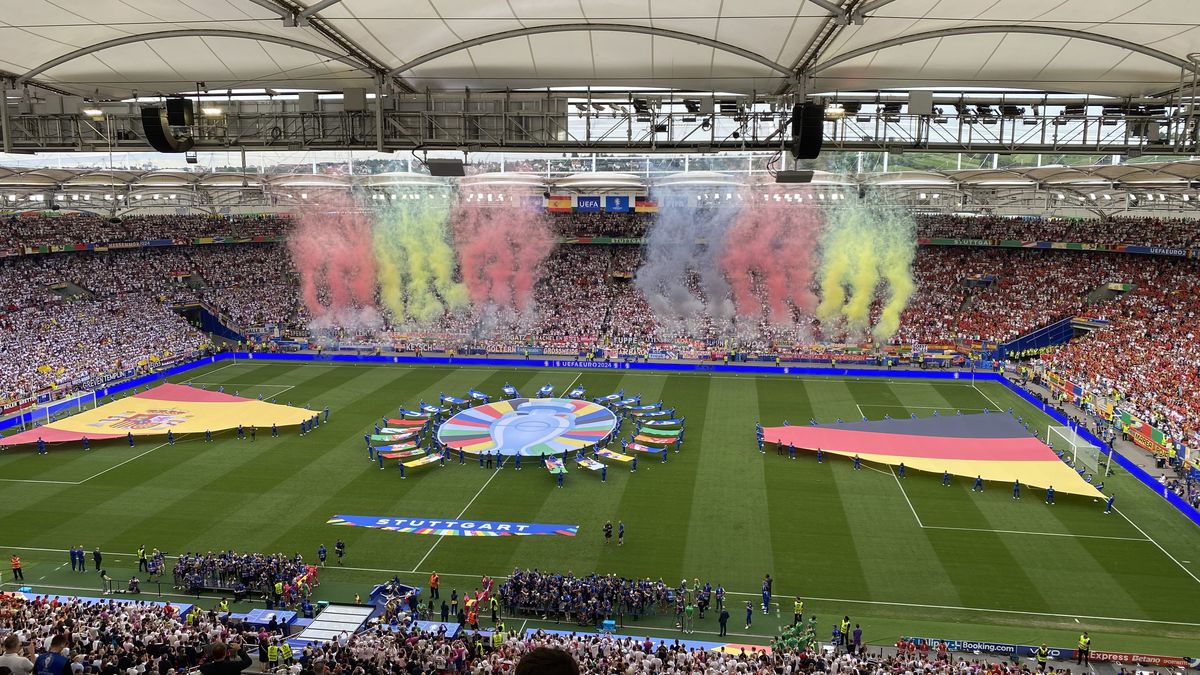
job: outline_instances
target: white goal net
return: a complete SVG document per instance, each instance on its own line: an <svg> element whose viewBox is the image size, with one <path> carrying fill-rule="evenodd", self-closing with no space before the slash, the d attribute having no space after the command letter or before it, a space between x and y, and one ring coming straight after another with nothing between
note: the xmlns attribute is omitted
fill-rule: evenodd
<svg viewBox="0 0 1200 675"><path fill-rule="evenodd" d="M1090 474L1094 477L1102 477L1108 475L1108 465L1111 459L1102 452L1100 448L1083 437L1070 427L1062 426L1049 426L1047 432L1047 444L1059 454L1065 462L1076 469L1084 472L1085 477Z"/></svg>

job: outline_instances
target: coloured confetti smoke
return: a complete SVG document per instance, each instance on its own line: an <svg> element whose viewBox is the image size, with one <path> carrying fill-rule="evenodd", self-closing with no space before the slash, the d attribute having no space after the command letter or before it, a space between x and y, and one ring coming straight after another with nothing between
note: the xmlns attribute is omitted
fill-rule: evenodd
<svg viewBox="0 0 1200 675"><path fill-rule="evenodd" d="M738 212L737 206L730 202L699 198L693 190L667 187L656 190L655 199L665 206L656 216L647 233L644 264L637 271L635 283L645 296L652 311L663 325L680 327L688 333L696 334L703 319L707 316L718 331L724 333L731 329L730 320L734 313L733 302L729 299L730 287L721 270L722 249L727 240L726 233Z"/></svg>
<svg viewBox="0 0 1200 675"><path fill-rule="evenodd" d="M443 194L428 193L391 201L390 205L376 214L373 241L382 304L392 313L394 323L428 324L467 303L466 287L454 280L455 258L448 236L449 203Z"/></svg>
<svg viewBox="0 0 1200 675"><path fill-rule="evenodd" d="M774 324L787 324L792 322L796 313L811 314L818 304L811 287L815 264L814 253L822 224L822 215L819 209L798 199L793 202L790 195L785 199L768 187L758 190L746 191L744 203L727 233L720 265L731 286L737 316L757 319L763 316L765 307L767 322Z"/></svg>
<svg viewBox="0 0 1200 675"><path fill-rule="evenodd" d="M383 324L375 305L376 273L372 251L370 220L365 212L354 204L349 195L332 191L317 196L306 210L296 215L296 224L289 236L288 246L300 278L301 295L311 319L310 327L319 333L332 333L342 330L363 333L376 330Z"/></svg>
<svg viewBox="0 0 1200 675"><path fill-rule="evenodd" d="M500 313L530 316L532 312L532 293L539 265L552 251L555 241L538 195L536 199L520 191L503 191L497 194L493 189L491 201L475 200L476 195L460 194L458 203L452 211L451 224L462 277L471 303L485 317Z"/></svg>
<svg viewBox="0 0 1200 675"><path fill-rule="evenodd" d="M845 331L852 337L864 336L870 326L871 307L877 299L881 302L880 316L871 332L877 342L886 342L898 330L900 314L908 303L915 289L911 267L915 253L914 224L911 215L867 199L848 202L826 210L826 226L821 238L820 301L816 313L826 336L833 336L841 331L843 318ZM882 285L887 286L882 298L877 297Z"/></svg>

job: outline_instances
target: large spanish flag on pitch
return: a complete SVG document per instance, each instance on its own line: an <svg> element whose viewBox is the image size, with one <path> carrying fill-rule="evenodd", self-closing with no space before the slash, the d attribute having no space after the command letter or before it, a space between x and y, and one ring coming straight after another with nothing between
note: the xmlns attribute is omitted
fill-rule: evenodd
<svg viewBox="0 0 1200 675"><path fill-rule="evenodd" d="M1001 413L977 414L811 426L787 426L763 428L765 442L852 457L856 455L865 461L895 466L902 463L909 469L937 473L948 472L953 475L1009 483L1015 481L1038 488L1054 487L1057 492L1102 497L1101 493L1058 457L1053 450L1028 431L1010 415Z"/></svg>
<svg viewBox="0 0 1200 675"><path fill-rule="evenodd" d="M317 413L301 408L275 404L177 384L164 384L154 388L0 440L0 446L36 443L39 438L49 443L79 441L85 436L90 440L122 438L129 434L136 436L164 435L169 431L179 434L213 432L231 429L239 426L269 428L274 424L281 427L296 425L313 417Z"/></svg>

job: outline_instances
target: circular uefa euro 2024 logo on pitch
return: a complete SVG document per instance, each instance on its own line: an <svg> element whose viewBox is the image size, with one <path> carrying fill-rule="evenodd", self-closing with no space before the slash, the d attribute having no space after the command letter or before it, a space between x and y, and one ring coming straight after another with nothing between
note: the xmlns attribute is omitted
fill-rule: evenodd
<svg viewBox="0 0 1200 675"><path fill-rule="evenodd" d="M440 426L437 432L438 441L450 448L473 454L497 452L505 456L536 456L561 454L592 446L608 436L616 426L617 420L613 412L601 405L583 400L556 398L525 399L515 398L474 407L457 413Z"/></svg>

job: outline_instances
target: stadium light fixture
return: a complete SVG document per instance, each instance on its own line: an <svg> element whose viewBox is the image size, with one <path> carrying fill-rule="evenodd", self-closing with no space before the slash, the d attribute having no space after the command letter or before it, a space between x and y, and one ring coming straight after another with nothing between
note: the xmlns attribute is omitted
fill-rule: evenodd
<svg viewBox="0 0 1200 675"><path fill-rule="evenodd" d="M1106 200L1111 200L1111 196L1107 194L1103 194L1102 197Z"/></svg>
<svg viewBox="0 0 1200 675"><path fill-rule="evenodd" d="M1159 193L1158 197L1160 202L1161 201L1165 201L1167 196L1163 193Z"/></svg>
<svg viewBox="0 0 1200 675"><path fill-rule="evenodd" d="M135 199L139 201L143 199L143 196L141 195L137 195L136 194Z"/></svg>
<svg viewBox="0 0 1200 675"><path fill-rule="evenodd" d="M1190 200L1190 196L1186 194L1182 195L1182 200L1185 202L1189 202Z"/></svg>
<svg viewBox="0 0 1200 675"><path fill-rule="evenodd" d="M818 194L819 201L820 200L824 200L825 198L825 194L821 193L823 194Z"/></svg>
<svg viewBox="0 0 1200 675"><path fill-rule="evenodd" d="M1056 194L1056 199L1058 200L1062 200L1066 197L1065 196L1062 192Z"/></svg>
<svg viewBox="0 0 1200 675"><path fill-rule="evenodd" d="M202 114L207 117L218 117L223 114L223 110L218 107L202 107L201 110Z"/></svg>
<svg viewBox="0 0 1200 675"><path fill-rule="evenodd" d="M308 194L306 193L301 193L301 195L300 195L302 200L307 200L308 198Z"/></svg>
<svg viewBox="0 0 1200 675"><path fill-rule="evenodd" d="M927 197L926 193L922 192L918 194L918 198L924 201Z"/></svg>
<svg viewBox="0 0 1200 675"><path fill-rule="evenodd" d="M86 116L95 118L96 117L102 117L104 113L101 109L95 108L85 108L80 111Z"/></svg>
<svg viewBox="0 0 1200 675"><path fill-rule="evenodd" d="M1097 200L1096 199L1096 197L1095 193L1089 193L1088 198L1093 201Z"/></svg>
<svg viewBox="0 0 1200 675"><path fill-rule="evenodd" d="M1148 194L1145 195L1145 199L1149 201L1153 201L1154 198L1153 194L1146 193Z"/></svg>
<svg viewBox="0 0 1200 675"><path fill-rule="evenodd" d="M154 200L160 200L161 198L161 194L154 194L153 197Z"/></svg>
<svg viewBox="0 0 1200 675"><path fill-rule="evenodd" d="M933 199L936 200L940 199L940 193L933 193L932 196Z"/></svg>

